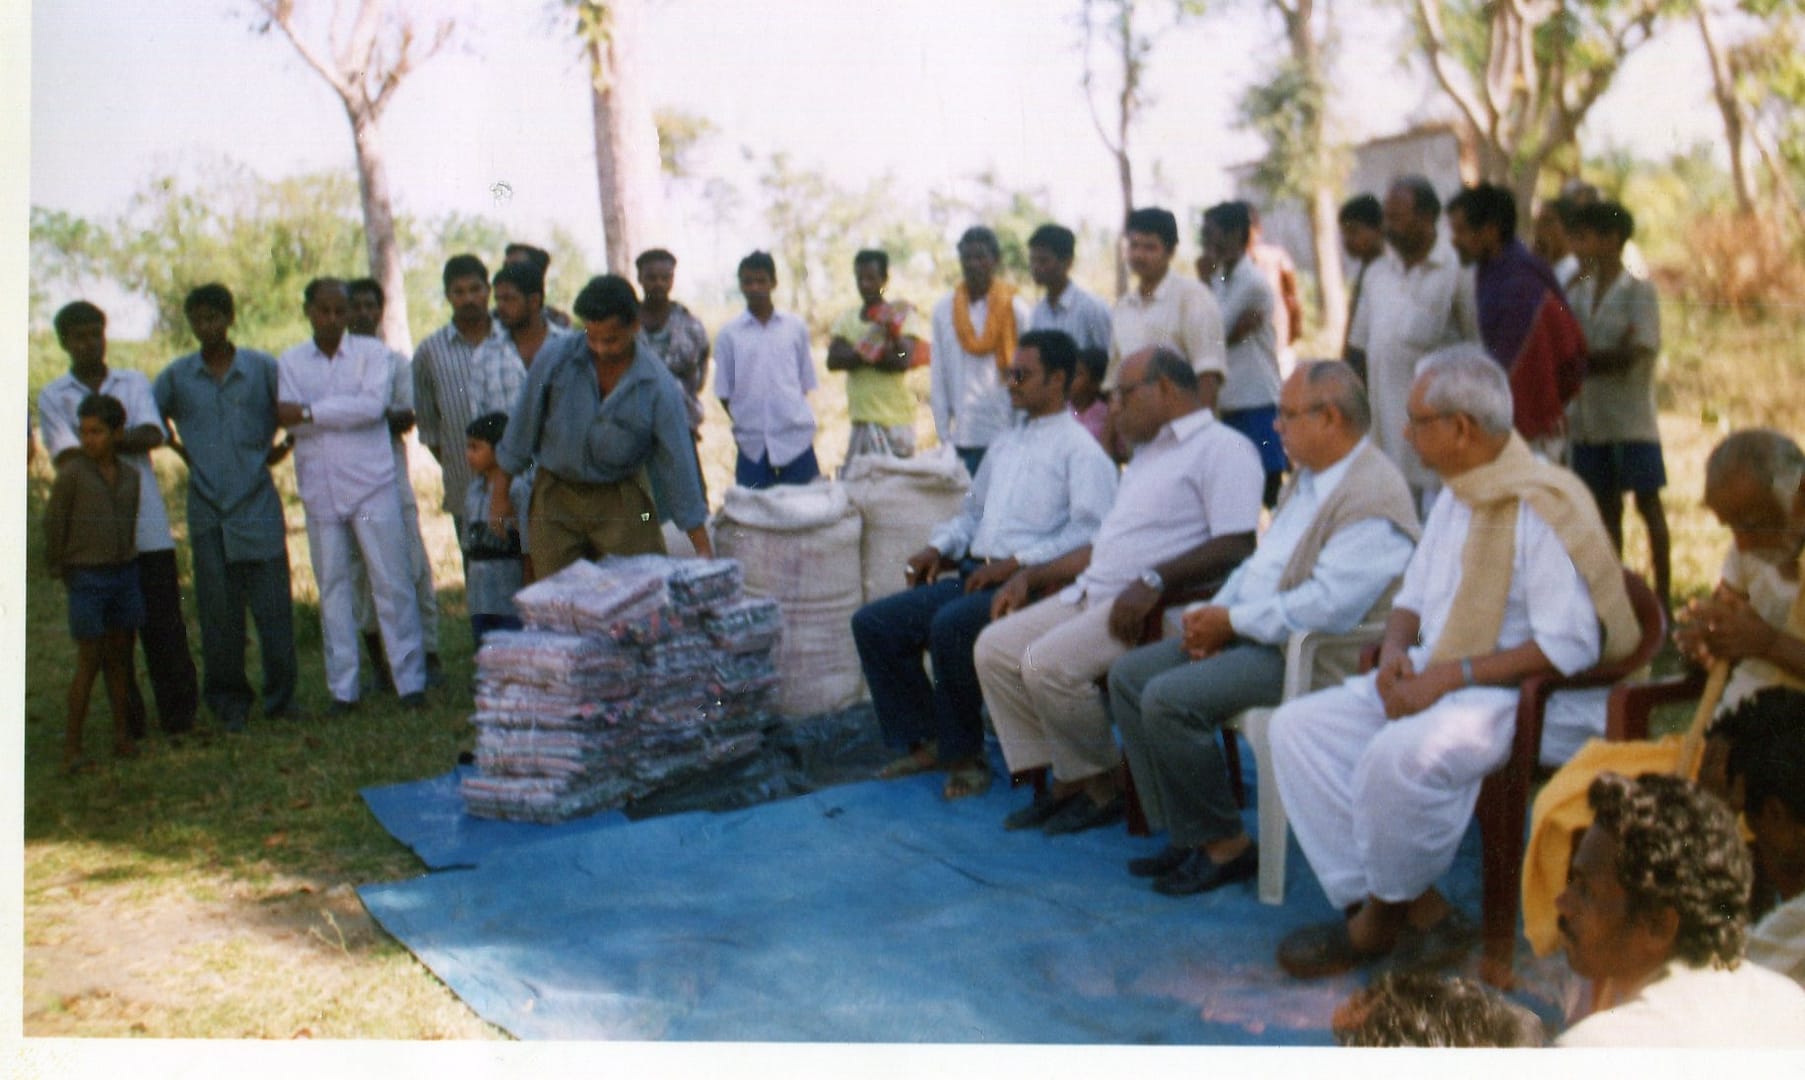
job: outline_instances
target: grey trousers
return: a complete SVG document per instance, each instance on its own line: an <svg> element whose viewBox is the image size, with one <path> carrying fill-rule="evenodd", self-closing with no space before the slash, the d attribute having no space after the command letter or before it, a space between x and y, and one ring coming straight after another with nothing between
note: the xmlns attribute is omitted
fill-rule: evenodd
<svg viewBox="0 0 1805 1080"><path fill-rule="evenodd" d="M1131 651L1112 664L1108 678L1111 716L1120 731L1138 795L1151 827L1167 830L1170 844L1190 848L1243 834L1243 827L1224 760L1219 734L1221 725L1246 708L1278 705L1283 690L1284 651L1238 638L1217 654L1201 661L1190 660L1179 639L1169 638Z"/></svg>

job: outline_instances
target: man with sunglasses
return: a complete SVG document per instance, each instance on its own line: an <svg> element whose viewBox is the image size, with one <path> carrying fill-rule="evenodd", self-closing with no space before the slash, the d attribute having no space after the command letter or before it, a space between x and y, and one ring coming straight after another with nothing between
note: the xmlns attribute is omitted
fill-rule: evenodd
<svg viewBox="0 0 1805 1080"><path fill-rule="evenodd" d="M1124 810L1121 761L1102 694L1095 685L1114 661L1139 642L1143 624L1164 596L1195 583L1219 580L1253 550L1263 478L1258 452L1246 437L1217 421L1212 410L1225 373L1221 359L1206 359L1200 376L1187 358L1169 347L1147 347L1128 355L1117 374L1112 407L1116 430L1138 446L1093 543L1052 561L1023 567L997 592L991 624L977 639L976 665L985 700L1011 772L1052 766L1052 790L1006 819L1008 829L1036 826L1050 834L1080 831L1119 820Z"/></svg>
<svg viewBox="0 0 1805 1080"><path fill-rule="evenodd" d="M983 792L991 780L984 758L979 684L973 665L973 644L991 618L993 594L1024 566L1048 562L1089 543L1113 501L1117 484L1115 465L1065 406L1077 356L1074 341L1062 331L1044 330L1023 334L1003 378L1011 404L1022 416L990 446L957 515L934 530L930 542L902 567L908 589L862 607L853 617L852 629L876 713L888 742L907 753L884 768L879 775L891 779L939 767L948 771L944 797L956 800ZM932 657L933 680L922 668L924 652Z"/></svg>

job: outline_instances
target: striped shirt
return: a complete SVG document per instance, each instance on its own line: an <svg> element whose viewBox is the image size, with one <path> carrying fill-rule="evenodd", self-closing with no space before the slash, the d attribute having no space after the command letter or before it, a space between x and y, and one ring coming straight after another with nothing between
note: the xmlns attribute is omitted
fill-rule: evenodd
<svg viewBox="0 0 1805 1080"><path fill-rule="evenodd" d="M418 440L438 457L442 475L442 509L455 517L462 515L464 495L472 478L464 457L466 430L474 415L471 410L473 361L478 347L467 342L450 322L424 340L415 352L412 371ZM490 339L504 333L498 323L490 321Z"/></svg>

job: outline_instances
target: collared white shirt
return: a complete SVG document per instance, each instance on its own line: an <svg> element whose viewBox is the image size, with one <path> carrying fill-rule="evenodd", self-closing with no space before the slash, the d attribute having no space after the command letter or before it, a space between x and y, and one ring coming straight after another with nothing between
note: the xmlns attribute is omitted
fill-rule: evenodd
<svg viewBox="0 0 1805 1080"><path fill-rule="evenodd" d="M1587 375L1571 408L1571 440L1584 443L1659 442L1654 385L1654 375L1661 343L1659 304L1653 284L1622 270L1599 299L1596 278L1586 275L1571 285L1568 304L1584 334L1588 349L1596 352L1635 346L1647 347L1652 352L1621 371Z"/></svg>
<svg viewBox="0 0 1805 1080"><path fill-rule="evenodd" d="M1235 344L1226 346L1227 377L1217 401L1218 410L1226 411L1273 406L1278 400L1281 381L1278 364L1277 339L1273 316L1277 298L1266 275L1250 257L1242 256L1228 275L1212 277L1210 286L1226 336L1249 310L1260 314L1260 326Z"/></svg>
<svg viewBox="0 0 1805 1080"><path fill-rule="evenodd" d="M715 392L729 408L735 440L740 452L755 463L764 457L773 468L791 463L812 447L817 424L805 395L817 385L806 326L793 314L774 311L764 324L744 311L721 328L715 346Z"/></svg>
<svg viewBox="0 0 1805 1080"><path fill-rule="evenodd" d="M930 406L940 443L966 448L983 448L1012 426L1014 413L993 355L969 354L961 347L953 321L954 298L951 293L935 306L931 319ZM1030 307L1018 294L1012 302L1018 335L1030 325ZM988 299L980 299L970 304L969 315L974 328L982 328L988 317Z"/></svg>
<svg viewBox="0 0 1805 1080"><path fill-rule="evenodd" d="M1123 359L1148 346L1169 346L1185 356L1195 371L1227 374L1227 359L1223 324L1216 300L1202 283L1169 270L1149 297L1143 297L1137 284L1130 287L1113 308L1110 365L1104 386L1113 387L1115 374Z"/></svg>
<svg viewBox="0 0 1805 1080"><path fill-rule="evenodd" d="M1065 603L1109 601L1146 571L1215 537L1255 532L1259 522L1264 476L1258 450L1245 436L1218 422L1209 409L1199 409L1165 425L1150 442L1138 448L1123 474L1114 504L1097 532L1088 569L1059 595Z"/></svg>
<svg viewBox="0 0 1805 1080"><path fill-rule="evenodd" d="M1100 299L1069 281L1056 303L1045 295L1033 308L1028 328L1032 330L1059 330L1073 338L1079 349L1108 349L1112 331L1111 311Z"/></svg>
<svg viewBox="0 0 1805 1080"><path fill-rule="evenodd" d="M79 422L77 411L82 400L96 392L116 398L126 410L126 430L147 425L154 426L168 438L147 377L135 370L109 368L97 392L67 372L46 386L39 394L38 407L42 443L52 462L63 451L79 448ZM139 475L139 500L135 534L137 553L173 550L174 545L165 504L148 453L119 453L119 459L130 464Z"/></svg>
<svg viewBox="0 0 1805 1080"><path fill-rule="evenodd" d="M1299 467L1293 489L1268 526L1252 556L1236 568L1214 597L1202 603L1227 608L1231 625L1239 636L1280 647L1294 631L1317 629L1340 634L1352 629L1408 564L1415 543L1387 519L1373 518L1350 523L1333 534L1324 544L1308 579L1284 593L1277 586L1298 545L1324 504L1342 482L1354 458L1371 444L1365 437L1346 456L1320 473Z"/></svg>
<svg viewBox="0 0 1805 1080"><path fill-rule="evenodd" d="M371 497L397 498L393 458L385 412L391 399L393 371L388 348L375 338L345 334L335 357L328 358L311 338L285 351L278 360L278 401L310 406L313 420L290 427L296 439L294 458L298 491L310 519L338 522L350 520Z"/></svg>
<svg viewBox="0 0 1805 1080"><path fill-rule="evenodd" d="M1049 416L1027 419L993 441L955 518L941 524L932 535L931 544L946 557L1014 558L1024 565L1047 562L1091 542L1117 491L1117 468L1097 442L1067 410Z"/></svg>
<svg viewBox="0 0 1805 1080"><path fill-rule="evenodd" d="M1451 248L1438 242L1420 263L1408 268L1390 246L1367 270L1347 343L1366 354L1368 393L1372 414L1372 429L1382 450L1400 467L1411 487L1419 490L1439 482L1404 439L1406 408L1418 360L1432 351L1463 341L1479 341L1472 272L1463 269Z"/></svg>

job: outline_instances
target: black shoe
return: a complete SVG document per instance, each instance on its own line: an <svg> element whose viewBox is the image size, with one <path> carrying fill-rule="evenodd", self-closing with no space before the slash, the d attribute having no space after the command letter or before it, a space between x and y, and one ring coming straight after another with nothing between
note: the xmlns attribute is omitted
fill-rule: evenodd
<svg viewBox="0 0 1805 1080"><path fill-rule="evenodd" d="M426 696L423 691L418 691L403 695L399 699L399 706L412 712L424 709L427 703Z"/></svg>
<svg viewBox="0 0 1805 1080"><path fill-rule="evenodd" d="M1231 882L1250 879L1256 876L1258 867L1257 847L1250 843L1248 847L1228 862L1220 864L1213 862L1205 850L1198 849L1180 866L1154 882L1153 887L1155 891L1167 896L1187 896L1209 891Z"/></svg>
<svg viewBox="0 0 1805 1080"><path fill-rule="evenodd" d="M1189 858L1193 849L1173 845L1169 845L1157 855L1130 860L1127 865L1128 871L1132 876L1154 878L1163 877L1177 869Z"/></svg>
<svg viewBox="0 0 1805 1080"><path fill-rule="evenodd" d="M348 701L333 699L324 711L327 717L336 717L346 715L356 711L358 703L354 700Z"/></svg>
<svg viewBox="0 0 1805 1080"><path fill-rule="evenodd" d="M1079 832L1120 822L1124 818L1126 805L1124 796L1119 793L1102 805L1098 805L1087 796L1074 799L1042 825L1042 831L1048 835L1060 835Z"/></svg>
<svg viewBox="0 0 1805 1080"><path fill-rule="evenodd" d="M1080 792L1062 797L1056 797L1051 795L1037 796L1031 804L1009 814L1004 821L1004 828L1012 831L1040 826L1071 804Z"/></svg>

